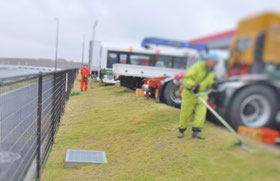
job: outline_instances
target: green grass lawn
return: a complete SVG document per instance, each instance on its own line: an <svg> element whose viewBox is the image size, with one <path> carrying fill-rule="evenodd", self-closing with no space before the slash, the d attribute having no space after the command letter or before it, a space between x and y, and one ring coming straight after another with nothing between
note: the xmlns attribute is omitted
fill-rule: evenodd
<svg viewBox="0 0 280 181"><path fill-rule="evenodd" d="M234 145L236 141L234 137L229 133L208 122L205 124L203 134L207 140L195 140L191 139L191 132L188 130L184 138L180 139L176 138L180 110L161 104L155 103L154 99L139 98L135 96L135 92L122 87L110 86L104 86L94 81L95 88L76 96L72 96L66 106L65 114L62 119L60 127L55 139L55 143L49 157L42 176L42 181L78 181L101 180L154 180L211 181L240 180L253 181L258 180L263 181L280 179L280 156L258 147L256 152L252 154L246 152L239 147ZM108 159L108 163L99 165L87 165L65 168L64 162L67 149L75 149L96 150L105 151ZM75 81L75 86L73 91L79 91L79 81Z"/></svg>

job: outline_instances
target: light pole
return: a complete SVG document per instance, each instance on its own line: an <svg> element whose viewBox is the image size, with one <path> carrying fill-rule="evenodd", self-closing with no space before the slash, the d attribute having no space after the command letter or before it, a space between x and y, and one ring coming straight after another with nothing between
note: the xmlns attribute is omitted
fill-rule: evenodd
<svg viewBox="0 0 280 181"><path fill-rule="evenodd" d="M98 20L95 20L95 21L93 25L92 33L91 48L90 53L89 66L88 64L90 71L91 69L92 62L93 60L93 56L94 44L95 34L95 30L97 26L98 22Z"/></svg>
<svg viewBox="0 0 280 181"><path fill-rule="evenodd" d="M55 71L57 71L57 64L58 50L58 40L59 36L58 38L59 34L59 19L57 18L55 18L56 22L56 41L55 56Z"/></svg>
<svg viewBox="0 0 280 181"><path fill-rule="evenodd" d="M84 54L85 42L85 36L83 33L83 37L82 50L82 54L81 63L81 67L83 67L84 58Z"/></svg>

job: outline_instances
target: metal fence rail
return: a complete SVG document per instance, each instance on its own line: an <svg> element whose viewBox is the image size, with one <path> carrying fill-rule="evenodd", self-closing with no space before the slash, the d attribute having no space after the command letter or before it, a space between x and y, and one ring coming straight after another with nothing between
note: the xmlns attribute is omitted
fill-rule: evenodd
<svg viewBox="0 0 280 181"><path fill-rule="evenodd" d="M16 77L0 79L0 180L10 181L23 180L33 161L36 159L36 177L39 179L44 166L53 143L54 136L59 126L61 116L63 115L66 101L69 99L70 91L73 86L74 80L78 72L78 69L70 69L51 73L41 74L34 74L22 77Z"/></svg>

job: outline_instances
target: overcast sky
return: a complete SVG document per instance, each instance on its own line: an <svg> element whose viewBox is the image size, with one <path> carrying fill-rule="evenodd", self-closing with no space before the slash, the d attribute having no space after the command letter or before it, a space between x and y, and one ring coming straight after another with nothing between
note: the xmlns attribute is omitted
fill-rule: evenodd
<svg viewBox="0 0 280 181"><path fill-rule="evenodd" d="M99 22L96 31L96 39L101 41L112 42L127 42L140 43L143 38L149 36L153 36L179 40L188 40L218 32L234 29L237 25L238 20L246 16L269 10L276 12L280 12L280 0L171 0L0 0L0 57L50 58L54 60L55 42L55 35L56 17L60 18L59 47L59 58L64 58L70 60L81 61L82 35L85 34L87 43L91 36L92 24L96 18ZM85 51L85 60L88 61L88 42Z"/></svg>

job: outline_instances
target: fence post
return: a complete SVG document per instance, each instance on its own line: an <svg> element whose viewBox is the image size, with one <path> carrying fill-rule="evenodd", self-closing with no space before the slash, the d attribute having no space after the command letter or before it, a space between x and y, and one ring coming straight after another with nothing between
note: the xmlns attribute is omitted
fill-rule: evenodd
<svg viewBox="0 0 280 181"><path fill-rule="evenodd" d="M60 120L62 115L62 100L63 102L62 97L63 99L62 95L65 88L66 87L60 86L63 85L63 80L64 82L63 78L64 72L61 72L60 77L59 83L60 83L59 89L59 93L58 95L59 99L58 104L58 112L59 110L58 115L59 116L58 123L57 122L58 126L60 124Z"/></svg>
<svg viewBox="0 0 280 181"><path fill-rule="evenodd" d="M37 114L38 118L37 116L37 175L36 180L40 180L40 171L41 167L40 162L41 152L40 154L41 142L41 128L42 110L42 77L43 77L41 72L39 73L38 84L38 99Z"/></svg>
<svg viewBox="0 0 280 181"><path fill-rule="evenodd" d="M56 94L56 80L57 74L56 72L54 73L53 88L52 103L52 124L51 122L52 136L51 134L52 143L54 142L55 128L55 118L56 114L55 116L56 108L55 102Z"/></svg>

